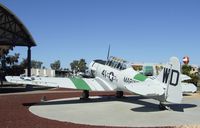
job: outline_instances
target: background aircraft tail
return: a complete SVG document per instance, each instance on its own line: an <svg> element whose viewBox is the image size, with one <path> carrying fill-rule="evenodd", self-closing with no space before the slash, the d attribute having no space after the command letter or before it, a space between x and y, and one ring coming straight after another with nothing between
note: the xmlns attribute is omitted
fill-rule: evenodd
<svg viewBox="0 0 200 128"><path fill-rule="evenodd" d="M178 59L179 58L173 57L171 57L170 60L170 62L166 64L166 65L161 72L157 78L157 80L158 80L165 85L166 89L165 87L165 99L167 102L176 103L181 103L182 97L182 89L180 81L181 80L180 77L180 63Z"/></svg>

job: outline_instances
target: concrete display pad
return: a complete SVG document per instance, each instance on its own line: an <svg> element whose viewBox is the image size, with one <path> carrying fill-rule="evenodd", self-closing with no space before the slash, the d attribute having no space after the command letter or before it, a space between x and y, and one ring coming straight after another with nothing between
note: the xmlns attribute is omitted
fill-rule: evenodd
<svg viewBox="0 0 200 128"><path fill-rule="evenodd" d="M178 105L174 104L167 105L174 111L164 110L166 111L160 111L158 107L158 101L138 96L131 96L120 99L113 97L90 97L90 100L79 100L79 98L73 98L61 99L43 102L37 105L32 106L28 109L34 114L41 117L59 121L76 123L81 124L95 125L106 126L120 126L124 127L125 126L129 127L162 126L168 126L191 125L200 125L200 98L198 94L194 96L185 96L182 104Z"/></svg>

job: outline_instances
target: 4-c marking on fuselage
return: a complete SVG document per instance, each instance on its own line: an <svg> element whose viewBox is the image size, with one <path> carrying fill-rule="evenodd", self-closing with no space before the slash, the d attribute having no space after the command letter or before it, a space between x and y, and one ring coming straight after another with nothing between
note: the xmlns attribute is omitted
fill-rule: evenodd
<svg viewBox="0 0 200 128"><path fill-rule="evenodd" d="M109 72L105 70L103 70L102 73L103 77L108 78L112 83L114 79L115 80L117 81L117 79L113 72Z"/></svg>

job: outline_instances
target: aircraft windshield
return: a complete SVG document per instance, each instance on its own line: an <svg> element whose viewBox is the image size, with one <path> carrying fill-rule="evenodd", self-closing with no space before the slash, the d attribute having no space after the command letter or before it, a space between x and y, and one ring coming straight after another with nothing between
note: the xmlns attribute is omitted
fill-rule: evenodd
<svg viewBox="0 0 200 128"><path fill-rule="evenodd" d="M121 70L123 70L129 67L128 64L128 62L122 59L114 57L110 57L106 63L106 65L107 65L114 68Z"/></svg>

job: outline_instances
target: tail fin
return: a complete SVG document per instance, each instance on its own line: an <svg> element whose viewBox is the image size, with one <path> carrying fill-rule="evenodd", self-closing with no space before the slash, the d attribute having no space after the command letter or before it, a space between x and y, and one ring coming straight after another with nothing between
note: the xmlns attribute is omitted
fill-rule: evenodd
<svg viewBox="0 0 200 128"><path fill-rule="evenodd" d="M165 91L165 100L168 102L177 103L181 103L182 97L182 88L180 82L180 63L178 59L179 58L173 57L171 57L170 60L171 61L167 64L166 65L163 69L159 75L157 79L164 84L166 88Z"/></svg>

